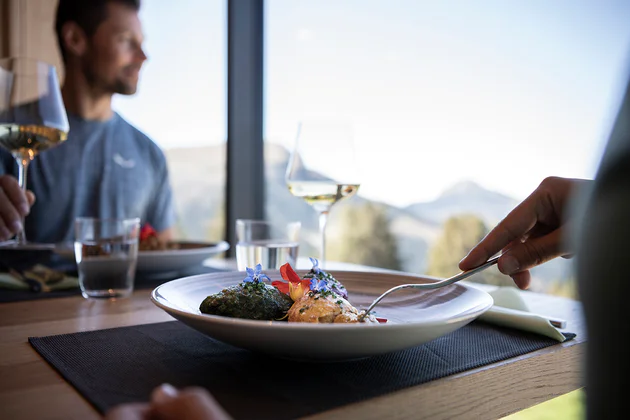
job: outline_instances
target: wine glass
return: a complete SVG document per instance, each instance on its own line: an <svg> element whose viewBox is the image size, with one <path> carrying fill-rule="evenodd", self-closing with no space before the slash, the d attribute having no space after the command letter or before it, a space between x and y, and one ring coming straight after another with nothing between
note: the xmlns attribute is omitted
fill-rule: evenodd
<svg viewBox="0 0 630 420"><path fill-rule="evenodd" d="M292 195L303 199L315 209L319 214L320 250L320 267L325 266L325 231L329 213L333 204L342 199L356 194L360 185L358 170L355 157L352 126L348 121L332 119L315 119L301 122L298 126L298 131L294 147L290 156L285 177L288 188Z"/></svg>
<svg viewBox="0 0 630 420"><path fill-rule="evenodd" d="M69 129L69 124L60 91L56 69L52 65L33 59L17 57L0 58L0 146L10 151L18 166L18 180L22 189L26 192L28 165L37 154L66 140ZM38 248L36 244L27 243L24 230L24 220L22 220L22 231L16 235L16 239L3 246Z"/></svg>

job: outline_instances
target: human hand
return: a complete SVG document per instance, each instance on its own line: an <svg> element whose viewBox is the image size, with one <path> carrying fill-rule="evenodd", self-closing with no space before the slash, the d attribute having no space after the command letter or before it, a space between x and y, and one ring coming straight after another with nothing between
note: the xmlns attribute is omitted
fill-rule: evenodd
<svg viewBox="0 0 630 420"><path fill-rule="evenodd" d="M22 218L29 214L30 208L35 201L35 196L31 191L23 192L17 180L12 175L0 175L0 241L5 241L22 231Z"/></svg>
<svg viewBox="0 0 630 420"><path fill-rule="evenodd" d="M178 419L197 420L230 420L231 418L205 389L194 387L186 388L180 391L168 384L163 384L152 391L151 403L137 403L125 404L115 407L106 414L105 420L174 420Z"/></svg>
<svg viewBox="0 0 630 420"><path fill-rule="evenodd" d="M591 181L554 177L547 177L532 194L516 207L469 252L459 263L460 270L468 270L480 265L502 250L504 255L498 260L498 269L504 274L511 276L517 286L522 289L528 289L531 278L529 269L559 256L569 257L571 252L564 240L564 231L568 222L564 219L567 204L575 188Z"/></svg>

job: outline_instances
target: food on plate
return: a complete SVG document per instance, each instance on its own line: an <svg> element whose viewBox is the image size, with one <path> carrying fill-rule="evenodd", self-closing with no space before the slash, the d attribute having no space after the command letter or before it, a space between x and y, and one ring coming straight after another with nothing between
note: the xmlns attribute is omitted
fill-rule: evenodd
<svg viewBox="0 0 630 420"><path fill-rule="evenodd" d="M360 312L347 301L348 294L345 287L329 273L319 269L317 259L310 258L313 266L309 272L301 279L288 263L281 267L281 276L288 281L288 292L294 302L287 314L289 322L326 323L358 323ZM378 323L374 315L368 315L363 322L368 323ZM271 284L286 291L286 283L276 281Z"/></svg>
<svg viewBox="0 0 630 420"><path fill-rule="evenodd" d="M301 278L288 263L281 267L280 274L285 281L271 281L268 276L262 273L260 263L253 269L247 268L248 277L240 284L231 286L205 298L199 307L202 313L247 319L270 320L285 320L289 322L328 323L373 323L386 322L386 320L369 315L362 321L358 320L362 313L349 303L347 289L330 274L320 269L316 259L310 258L313 265L310 271ZM264 281L271 282L270 286Z"/></svg>
<svg viewBox="0 0 630 420"><path fill-rule="evenodd" d="M313 266L309 272L304 276L304 279L316 279L320 281L324 281L328 289L332 292L339 295L345 299L348 299L348 294L346 288L336 279L329 273L324 271L319 268L318 260L313 258L309 258Z"/></svg>
<svg viewBox="0 0 630 420"><path fill-rule="evenodd" d="M143 225L140 232L139 245L139 251L147 251L168 250L179 249L179 244L171 242L167 242L160 240L157 232L149 223Z"/></svg>
<svg viewBox="0 0 630 420"><path fill-rule="evenodd" d="M322 323L354 323L359 322L359 311L346 300L340 296L330 291L315 293L311 291L294 303L288 312L288 322L295 322ZM367 321L371 322L374 320L370 319Z"/></svg>
<svg viewBox="0 0 630 420"><path fill-rule="evenodd" d="M270 279L262 273L260 264L254 269L248 268L248 276L242 283L227 288L218 293L206 297L200 306L200 312L207 314L218 315L237 318L260 320L273 320L283 318L293 303L291 298L274 287L263 282L264 279Z"/></svg>

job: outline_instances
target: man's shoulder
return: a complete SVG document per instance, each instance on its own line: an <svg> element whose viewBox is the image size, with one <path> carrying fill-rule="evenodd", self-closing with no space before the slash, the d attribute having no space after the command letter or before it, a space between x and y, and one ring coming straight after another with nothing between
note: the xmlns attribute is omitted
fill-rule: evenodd
<svg viewBox="0 0 630 420"><path fill-rule="evenodd" d="M142 131L129 122L119 114L116 112L116 117L118 118L120 126L124 128L128 132L130 136L140 149L146 149L151 155L155 159L162 161L165 159L164 154L161 148L147 135Z"/></svg>

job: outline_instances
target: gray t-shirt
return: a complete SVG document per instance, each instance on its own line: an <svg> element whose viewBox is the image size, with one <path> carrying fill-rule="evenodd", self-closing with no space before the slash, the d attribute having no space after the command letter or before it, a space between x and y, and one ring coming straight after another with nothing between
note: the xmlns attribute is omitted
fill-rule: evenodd
<svg viewBox="0 0 630 420"><path fill-rule="evenodd" d="M112 118L103 122L83 119L69 114L70 130L67 141L36 156L29 166L26 186L36 194L36 202L25 222L27 240L44 243L53 243L74 240L74 220L78 217L95 217L106 218L139 217L142 224L149 223L158 231L171 227L175 219L172 196L165 157L159 147L145 135L127 122L115 112ZM7 173L17 174L17 167L8 151L1 150L0 174Z"/></svg>

